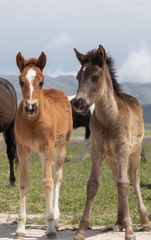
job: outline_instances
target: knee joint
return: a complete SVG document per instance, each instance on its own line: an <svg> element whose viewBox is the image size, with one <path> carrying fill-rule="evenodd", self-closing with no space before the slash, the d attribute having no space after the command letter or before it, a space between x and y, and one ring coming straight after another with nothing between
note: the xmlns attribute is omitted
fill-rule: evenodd
<svg viewBox="0 0 151 240"><path fill-rule="evenodd" d="M117 187L119 192L123 192L127 194L129 193L129 182L120 180L118 180L117 183Z"/></svg>
<svg viewBox="0 0 151 240"><path fill-rule="evenodd" d="M94 180L92 181L88 181L87 188L90 189L90 188L97 189L99 186L99 181L98 180Z"/></svg>
<svg viewBox="0 0 151 240"><path fill-rule="evenodd" d="M42 187L44 190L47 189L51 190L53 187L53 180L49 180L43 179L42 182Z"/></svg>
<svg viewBox="0 0 151 240"><path fill-rule="evenodd" d="M29 184L27 185L28 184L24 185L20 184L19 188L20 192L21 193L26 195L28 192L29 188Z"/></svg>
<svg viewBox="0 0 151 240"><path fill-rule="evenodd" d="M53 173L53 177L54 183L59 182L61 185L62 179L62 172L57 172L59 173Z"/></svg>
<svg viewBox="0 0 151 240"><path fill-rule="evenodd" d="M99 184L98 180L95 180L91 182L89 181L87 185L87 190L88 196L90 193L91 196L96 194L99 186Z"/></svg>

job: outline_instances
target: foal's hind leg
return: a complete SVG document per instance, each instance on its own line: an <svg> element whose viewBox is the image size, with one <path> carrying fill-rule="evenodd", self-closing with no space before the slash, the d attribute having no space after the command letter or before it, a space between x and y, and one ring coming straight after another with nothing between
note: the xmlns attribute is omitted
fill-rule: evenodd
<svg viewBox="0 0 151 240"><path fill-rule="evenodd" d="M134 233L132 229L132 221L130 215L128 198L129 196L129 190L130 190L128 177L127 176L128 157L129 155L129 146L124 144L117 156L118 166L119 171L117 183L117 187L118 191L119 199L120 200L123 211L123 219L122 223L124 228L125 228L125 239L128 240L133 240L136 238Z"/></svg>
<svg viewBox="0 0 151 240"><path fill-rule="evenodd" d="M62 166L66 153L66 148L64 147L59 148L61 147L55 149L54 159L53 172L54 188L54 196L53 203L54 219L54 224L56 229L58 229L58 224L59 216L60 216L58 203L59 197L59 190L61 185L62 179Z"/></svg>
<svg viewBox="0 0 151 240"><path fill-rule="evenodd" d="M141 148L140 148L130 156L130 164L129 173L130 179L134 187L138 201L138 211L140 215L141 219L141 224L143 228L143 230L147 231L149 230L150 232L151 228L150 223L149 221L146 207L144 205L143 200L141 195L140 186L140 176L138 166L139 168L141 153Z"/></svg>
<svg viewBox="0 0 151 240"><path fill-rule="evenodd" d="M118 217L113 230L116 232L121 231L122 231L123 227L123 211L121 198L119 194L118 195L118 211L117 215ZM117 162L116 162L111 159L106 159L106 160L108 164L112 170L112 177L115 183L116 184L117 184L119 172L118 174L118 167Z"/></svg>
<svg viewBox="0 0 151 240"><path fill-rule="evenodd" d="M22 238L25 236L25 232L26 214L26 201L27 195L29 188L30 183L29 180L29 175L31 159L31 154L25 152L22 147L18 142L17 150L19 159L20 171L19 187L20 197L20 209L19 213L18 226L15 234L15 238L18 239Z"/></svg>

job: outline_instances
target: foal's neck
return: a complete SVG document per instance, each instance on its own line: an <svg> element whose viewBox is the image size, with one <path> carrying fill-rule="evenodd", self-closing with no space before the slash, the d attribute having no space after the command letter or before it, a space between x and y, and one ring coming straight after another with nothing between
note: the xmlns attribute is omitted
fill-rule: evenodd
<svg viewBox="0 0 151 240"><path fill-rule="evenodd" d="M117 121L118 115L118 110L116 93L114 91L111 78L109 77L106 81L106 83L103 94L102 95L95 103L95 112L96 116L100 122L104 125L108 125L108 126L113 124Z"/></svg>

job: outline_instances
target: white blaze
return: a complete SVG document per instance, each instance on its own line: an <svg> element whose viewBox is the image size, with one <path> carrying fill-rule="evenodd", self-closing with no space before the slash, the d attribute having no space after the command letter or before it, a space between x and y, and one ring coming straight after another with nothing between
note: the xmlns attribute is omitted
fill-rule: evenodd
<svg viewBox="0 0 151 240"><path fill-rule="evenodd" d="M26 78L28 80L30 88L30 104L31 104L33 89L33 82L35 78L36 74L36 71L32 69L31 69L27 71Z"/></svg>

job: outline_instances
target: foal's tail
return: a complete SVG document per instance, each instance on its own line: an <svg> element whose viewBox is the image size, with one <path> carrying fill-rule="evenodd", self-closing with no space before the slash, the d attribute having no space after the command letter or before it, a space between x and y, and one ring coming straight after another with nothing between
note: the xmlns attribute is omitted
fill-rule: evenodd
<svg viewBox="0 0 151 240"><path fill-rule="evenodd" d="M141 163L145 164L147 161L143 147L142 146L141 159Z"/></svg>

